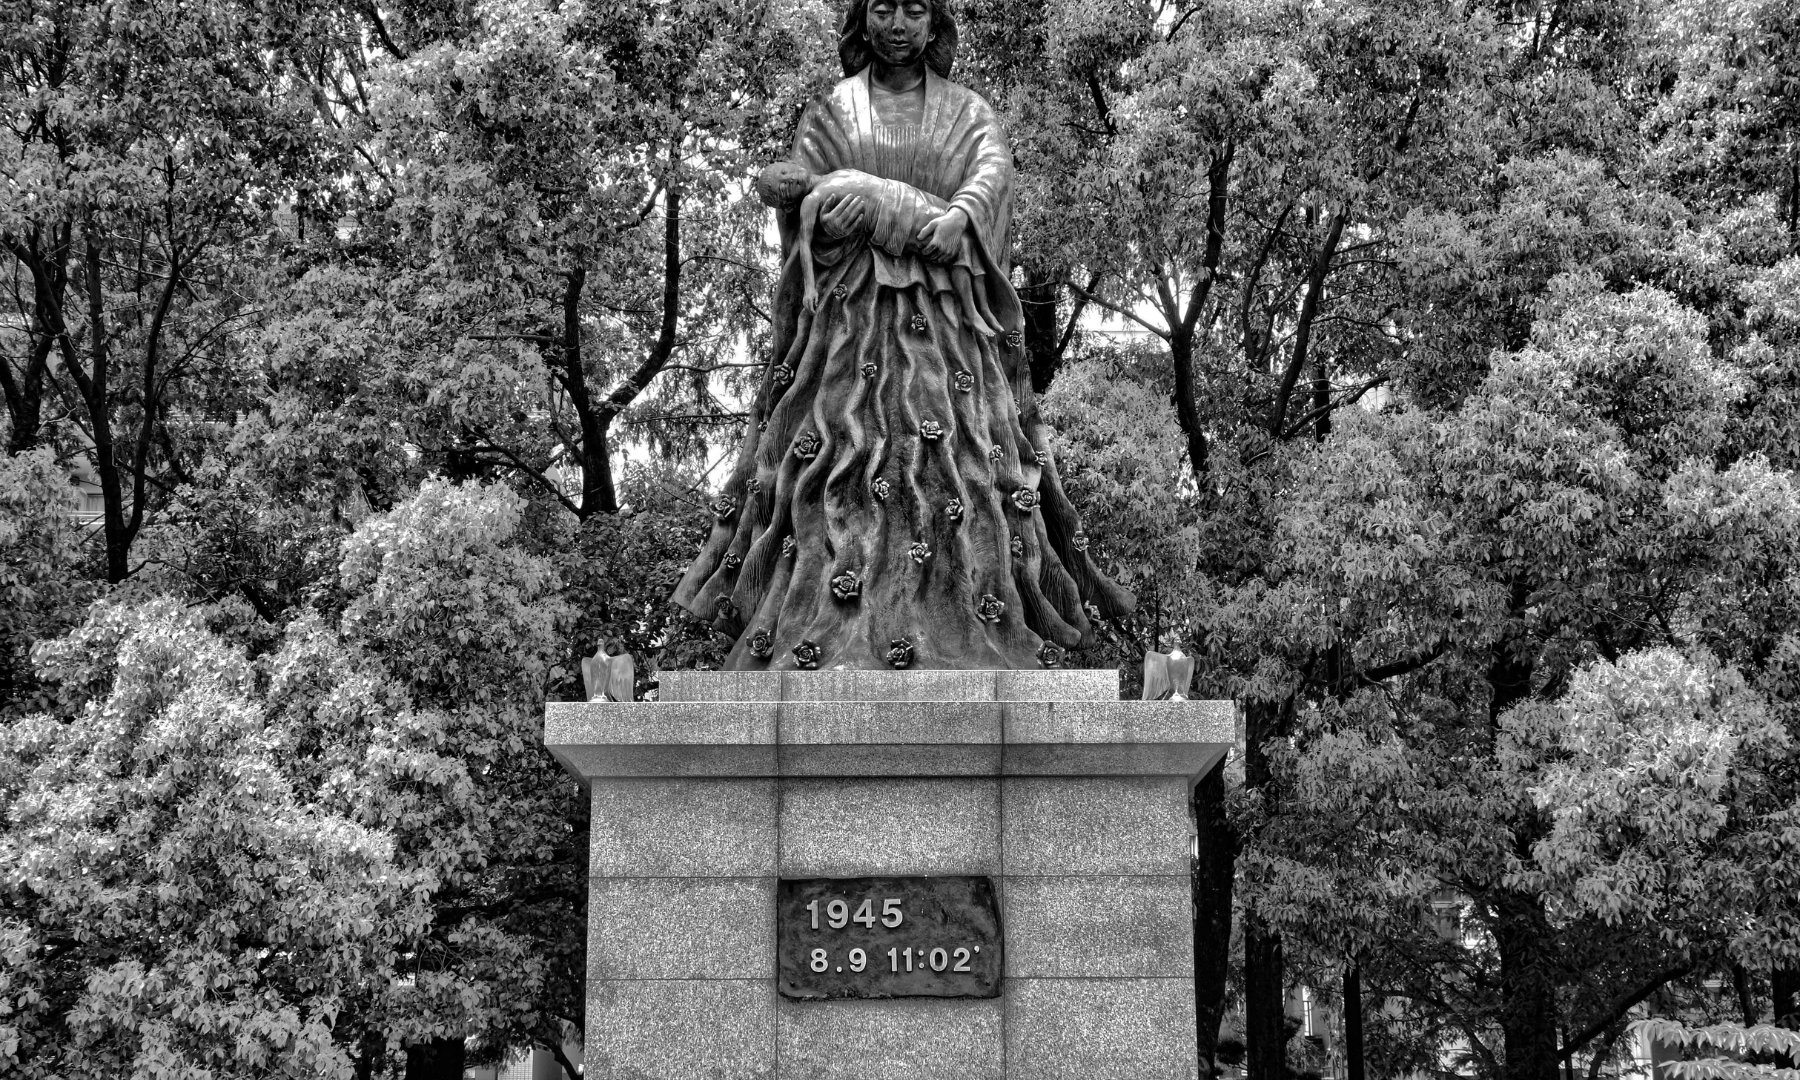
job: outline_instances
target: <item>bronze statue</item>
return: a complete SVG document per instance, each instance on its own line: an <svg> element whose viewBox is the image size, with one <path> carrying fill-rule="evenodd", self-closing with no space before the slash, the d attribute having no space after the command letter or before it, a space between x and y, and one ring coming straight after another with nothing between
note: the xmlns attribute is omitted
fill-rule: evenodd
<svg viewBox="0 0 1800 1080"><path fill-rule="evenodd" d="M1090 615L1124 615L1136 601L1094 566L1074 508L1065 495L1029 385L1020 303L1010 280L1009 234L1014 184L1012 155L993 109L979 95L949 80L957 34L946 0L851 0L838 46L846 77L802 118L790 161L768 166L758 179L759 194L779 215L784 257L774 311L774 346L734 470L716 504L714 530L675 592L675 601L737 639L728 661L731 668L1012 668L1050 666L1091 633Z"/></svg>

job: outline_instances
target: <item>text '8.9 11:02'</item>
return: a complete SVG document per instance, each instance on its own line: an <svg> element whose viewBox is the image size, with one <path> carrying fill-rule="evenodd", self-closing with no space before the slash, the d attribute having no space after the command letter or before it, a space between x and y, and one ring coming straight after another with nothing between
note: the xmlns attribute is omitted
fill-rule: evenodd
<svg viewBox="0 0 1800 1080"><path fill-rule="evenodd" d="M800 999L998 996L1002 969L1002 942L998 913L990 880L984 877L884 877L779 880L777 892L778 988L785 997Z"/></svg>

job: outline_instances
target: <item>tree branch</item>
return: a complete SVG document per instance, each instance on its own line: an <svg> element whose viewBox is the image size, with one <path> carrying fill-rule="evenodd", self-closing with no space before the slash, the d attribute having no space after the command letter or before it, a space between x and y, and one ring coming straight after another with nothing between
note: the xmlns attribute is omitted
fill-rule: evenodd
<svg viewBox="0 0 1800 1080"><path fill-rule="evenodd" d="M1285 430L1282 438L1291 438L1321 416L1338 408L1353 404L1370 390L1382 385L1388 381L1388 377L1384 374L1351 390L1348 395L1336 401L1311 409Z"/></svg>
<svg viewBox="0 0 1800 1080"><path fill-rule="evenodd" d="M1310 268L1292 355L1284 373L1269 422L1269 431L1278 438L1283 438L1286 427L1286 414L1298 379L1306 364L1314 321L1322 304L1325 284L1336 249L1347 221L1347 211L1339 210L1330 220L1323 240Z"/></svg>
<svg viewBox="0 0 1800 1080"><path fill-rule="evenodd" d="M396 59L405 61L409 56L391 37L385 22L373 0L365 4L365 10L371 21L381 45Z"/></svg>
<svg viewBox="0 0 1800 1080"><path fill-rule="evenodd" d="M1568 1039L1558 1056L1558 1061L1566 1061L1585 1044L1606 1031L1633 1008L1669 982L1692 971L1692 962L1684 960L1659 972L1637 987L1616 997L1609 1002L1600 1018Z"/></svg>

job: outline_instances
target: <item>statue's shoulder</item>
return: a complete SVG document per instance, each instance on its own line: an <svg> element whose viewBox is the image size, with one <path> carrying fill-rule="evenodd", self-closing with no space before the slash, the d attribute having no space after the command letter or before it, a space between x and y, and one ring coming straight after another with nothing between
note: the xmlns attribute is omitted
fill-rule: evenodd
<svg viewBox="0 0 1800 1080"><path fill-rule="evenodd" d="M996 127L999 123L998 115L988 100L975 90L947 78L934 76L932 80L933 93L937 93L950 115L963 117L979 125Z"/></svg>
<svg viewBox="0 0 1800 1080"><path fill-rule="evenodd" d="M843 78L836 83L819 98L818 104L840 110L849 110L863 92L862 88L865 76L860 73Z"/></svg>
<svg viewBox="0 0 1800 1080"><path fill-rule="evenodd" d="M867 75L866 70L839 80L817 100L816 104L837 112L852 112L859 102L867 101ZM958 107L966 107L988 117L995 115L992 106L985 97L964 85L945 77L932 74L930 80L932 92L942 97L944 101Z"/></svg>

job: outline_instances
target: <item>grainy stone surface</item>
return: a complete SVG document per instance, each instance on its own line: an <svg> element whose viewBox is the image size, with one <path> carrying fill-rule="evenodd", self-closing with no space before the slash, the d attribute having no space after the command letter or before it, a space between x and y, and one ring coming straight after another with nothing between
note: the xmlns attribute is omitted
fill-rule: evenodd
<svg viewBox="0 0 1800 1080"><path fill-rule="evenodd" d="M777 738L781 744L835 745L937 743L948 744L969 743L995 745L1001 741L1003 705L993 702L887 702L833 701L825 702L785 702L780 705Z"/></svg>
<svg viewBox="0 0 1800 1080"><path fill-rule="evenodd" d="M774 878L616 878L591 881L589 913L588 979L719 979L767 977L773 970L775 953Z"/></svg>
<svg viewBox="0 0 1800 1080"><path fill-rule="evenodd" d="M778 1006L780 1080L999 1080L1003 1075L1003 999L897 999L878 1001L781 1002Z"/></svg>
<svg viewBox="0 0 1800 1080"><path fill-rule="evenodd" d="M1003 752L999 743L845 744L783 744L778 748L777 765L780 775L791 777L925 777L998 776L1002 770Z"/></svg>
<svg viewBox="0 0 1800 1080"><path fill-rule="evenodd" d="M1189 870L1191 823L1185 777L1075 777L1008 777L1002 781L1002 815L1006 873L1010 875L1127 874L1185 874Z"/></svg>
<svg viewBox="0 0 1800 1080"><path fill-rule="evenodd" d="M1165 742L1148 744L1116 744L1049 742L1037 744L1009 741L1002 753L1002 771L1009 776L1179 776L1192 778L1202 775L1223 757L1228 747L1222 744Z"/></svg>
<svg viewBox="0 0 1800 1080"><path fill-rule="evenodd" d="M1230 701L1185 700L1155 701L1114 701L1054 701L1044 710L1015 707L1009 710L1008 741L1147 743L1178 742L1231 744L1235 737L1235 712Z"/></svg>
<svg viewBox="0 0 1800 1080"><path fill-rule="evenodd" d="M1005 1033L1008 1080L1194 1080L1197 1074L1192 976L1185 979L1009 979L1002 995L1006 1005Z"/></svg>
<svg viewBox="0 0 1800 1080"><path fill-rule="evenodd" d="M832 778L784 781L779 809L780 849L778 853L779 874L785 877L821 877L952 874L999 874L999 780L984 778L958 779Z"/></svg>
<svg viewBox="0 0 1800 1080"><path fill-rule="evenodd" d="M775 997L770 979L687 981L589 981L585 1041L585 1076L602 1080L771 1080L775 1074L776 1032Z"/></svg>
<svg viewBox="0 0 1800 1080"><path fill-rule="evenodd" d="M546 705L545 742L552 745L598 744L603 745L750 745L774 742L779 703L750 701L746 702L590 702L586 703L554 702Z"/></svg>
<svg viewBox="0 0 1800 1080"><path fill-rule="evenodd" d="M780 672L762 671L708 671L673 669L658 672L658 702L732 702L777 701L781 696L782 679Z"/></svg>
<svg viewBox="0 0 1800 1080"><path fill-rule="evenodd" d="M1080 671L664 672L659 703L561 703L546 710L546 745L592 789L588 1076L622 1080L876 1080L948 1077L1001 1080L1194 1080L1191 924L1187 881L1189 781L1220 758L1236 734L1230 703L1117 701L1118 673ZM775 988L775 891L777 874L790 878L968 874L990 876L1001 907L1007 974L1001 998L780 1001Z"/></svg>
<svg viewBox="0 0 1800 1080"><path fill-rule="evenodd" d="M1120 677L1117 669L1055 669L1051 670L1003 670L996 672L995 697L1005 701L1066 701L1089 700L1110 701L1119 699Z"/></svg>
<svg viewBox="0 0 1800 1080"><path fill-rule="evenodd" d="M589 873L595 877L710 876L774 875L776 859L776 781L769 779L621 779L592 784Z"/></svg>
<svg viewBox="0 0 1800 1080"><path fill-rule="evenodd" d="M655 745L633 746L607 745L551 745L547 747L556 759L577 775L599 781L616 778L731 777L773 777L779 775L776 746L772 743L755 745Z"/></svg>
<svg viewBox="0 0 1800 1080"><path fill-rule="evenodd" d="M996 670L966 670L850 671L788 671L782 673L782 698L788 702L833 701L916 702L921 701L978 702L995 700Z"/></svg>
<svg viewBox="0 0 1800 1080"><path fill-rule="evenodd" d="M625 703L595 702L591 703L550 703L546 709L544 743L551 753L584 782L597 778L643 776L767 776L775 774L775 732L778 703Z"/></svg>
<svg viewBox="0 0 1800 1080"><path fill-rule="evenodd" d="M1007 935L1006 975L1016 977L1192 977L1193 962L1192 886L1186 874L1160 877L1045 877L1008 879L1003 894L1003 922Z"/></svg>

